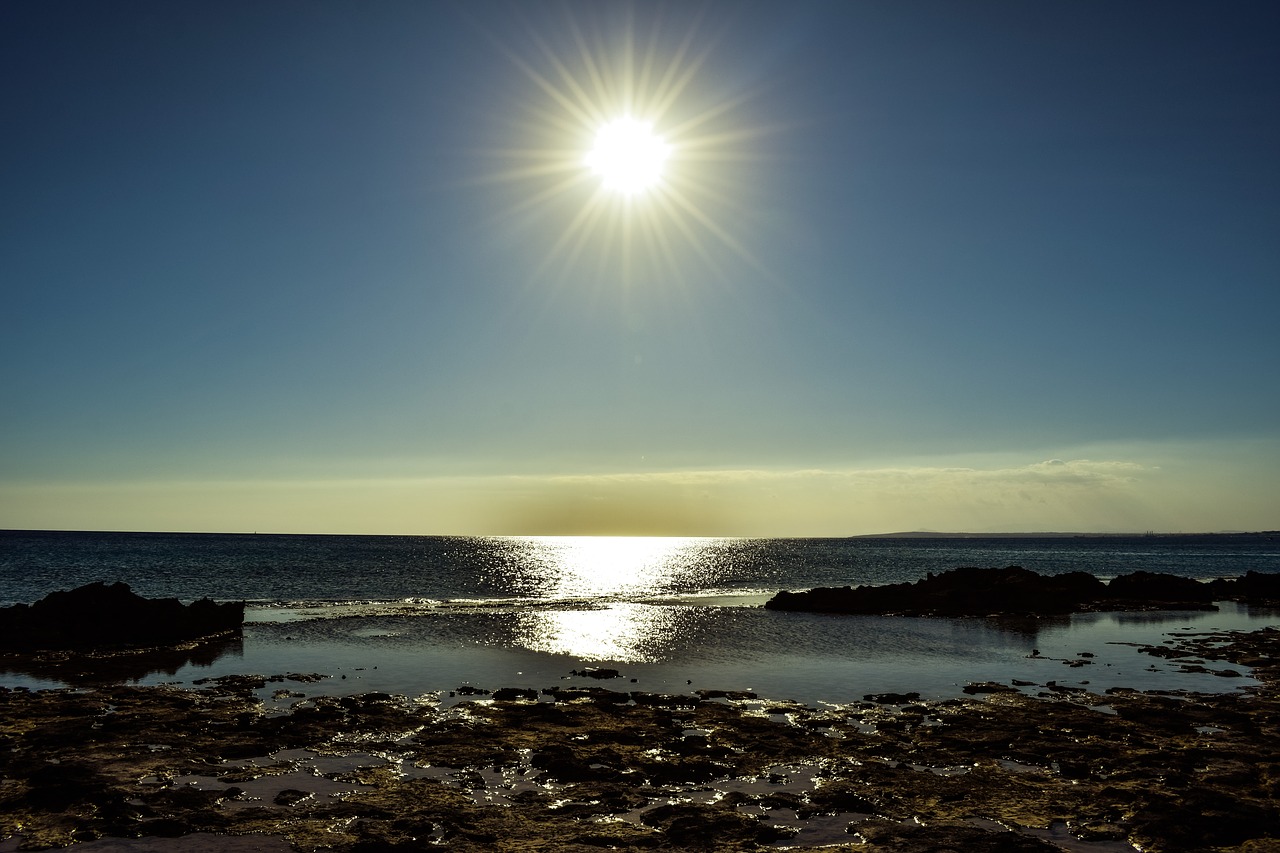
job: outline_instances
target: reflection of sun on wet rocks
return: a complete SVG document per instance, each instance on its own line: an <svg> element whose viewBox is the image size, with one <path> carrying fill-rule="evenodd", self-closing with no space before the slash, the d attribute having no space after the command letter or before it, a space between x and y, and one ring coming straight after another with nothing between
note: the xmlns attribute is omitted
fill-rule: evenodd
<svg viewBox="0 0 1280 853"><path fill-rule="evenodd" d="M1274 851L1280 798L1280 704L1275 691L1280 630L1250 634L1179 636L1164 658L1212 661L1253 668L1264 686L1225 694L1149 693L1114 688L1103 695L1061 685L974 684L973 696L932 703L910 693L869 695L864 702L813 708L721 690L668 695L614 690L592 685L482 691L449 706L388 695L277 697L278 711L259 698L278 681L254 676L207 681L202 689L114 687L92 690L0 691L0 839L0 852L88 842L82 850L233 850L246 837L269 849L360 851L410 851L434 845L453 850L750 849L833 845L848 851L1117 851Z"/></svg>

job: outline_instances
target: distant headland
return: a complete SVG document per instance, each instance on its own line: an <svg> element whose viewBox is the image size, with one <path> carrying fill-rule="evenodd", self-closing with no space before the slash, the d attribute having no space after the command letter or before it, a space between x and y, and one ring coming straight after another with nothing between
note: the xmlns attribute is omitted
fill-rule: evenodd
<svg viewBox="0 0 1280 853"><path fill-rule="evenodd" d="M869 534L860 534L847 537L853 539L1033 539L1056 538L1175 538L1183 539L1214 538L1280 539L1280 530L1260 531L1166 532L1153 531L1131 532L1071 532L1053 531L1031 532L947 532L924 530Z"/></svg>

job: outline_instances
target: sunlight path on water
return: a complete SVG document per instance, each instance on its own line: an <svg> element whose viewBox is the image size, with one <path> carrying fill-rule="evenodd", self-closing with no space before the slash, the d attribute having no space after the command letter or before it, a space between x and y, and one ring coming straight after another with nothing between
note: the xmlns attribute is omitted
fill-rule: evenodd
<svg viewBox="0 0 1280 853"><path fill-rule="evenodd" d="M675 537L530 537L513 540L523 546L524 556L534 570L545 573L546 588L542 593L549 598L615 598L637 593L675 589L686 576L699 571L700 562L697 558L709 540Z"/></svg>
<svg viewBox="0 0 1280 853"><path fill-rule="evenodd" d="M574 656L589 660L609 660L632 663L656 661L655 647L661 647L661 637L675 628L672 610L619 602L615 599L632 593L677 588L680 575L695 571L702 562L696 558L705 540L661 537L535 537L519 541L531 548L525 557L545 573L552 585L546 592L551 599L585 599L582 609L534 611L520 614L514 641L531 651Z"/></svg>

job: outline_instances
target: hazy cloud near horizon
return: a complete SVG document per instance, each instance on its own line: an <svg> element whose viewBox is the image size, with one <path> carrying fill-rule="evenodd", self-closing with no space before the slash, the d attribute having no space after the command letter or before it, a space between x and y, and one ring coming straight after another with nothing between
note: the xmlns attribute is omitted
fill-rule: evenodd
<svg viewBox="0 0 1280 853"><path fill-rule="evenodd" d="M997 463L959 467L916 465L858 469L744 469L554 475L353 478L322 480L90 483L18 488L0 485L0 506L13 527L290 532L332 532L342 522L348 532L377 534L838 536L916 530L983 532L1068 531L1103 532L1272 529L1270 508L1280 496L1280 470L1259 469L1253 482L1241 482L1231 466L1214 476L1224 454L1248 456L1258 448L1244 444L1205 452L1197 465L1102 459L1059 459L1015 465ZM192 525L189 507L203 506L202 524ZM1185 459L1189 449L1180 448L1162 453Z"/></svg>

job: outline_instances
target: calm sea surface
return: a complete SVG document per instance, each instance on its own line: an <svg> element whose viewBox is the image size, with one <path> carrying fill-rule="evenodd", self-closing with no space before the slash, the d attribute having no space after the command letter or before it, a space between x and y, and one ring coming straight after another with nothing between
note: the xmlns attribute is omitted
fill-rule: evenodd
<svg viewBox="0 0 1280 853"><path fill-rule="evenodd" d="M1277 614L1226 605L1216 613L1095 614L1027 621L823 616L765 611L759 606L777 590L909 581L954 567L1019 565L1044 573L1084 570L1105 578L1139 569L1202 578L1280 571L1280 538L1266 536L847 539L478 538L26 532L0 532L0 605L38 600L49 592L95 581L124 581L143 596L248 601L245 637L213 662L189 663L134 679L148 684L236 673L318 672L330 676L311 692L392 691L414 695L455 689L458 685L544 687L567 682L570 671L590 665L618 668L625 676L608 687L671 692L707 687L756 690L770 698L843 702L874 692L917 690L926 696L954 695L967 681L1020 679L1045 683L1224 690L1252 680L1181 673L1162 660L1136 654L1131 643L1158 643L1174 632L1280 624ZM52 682L26 673L0 671L0 684L49 686ZM1077 659L1083 650L1097 655L1087 667L1067 667L1052 658Z"/></svg>

